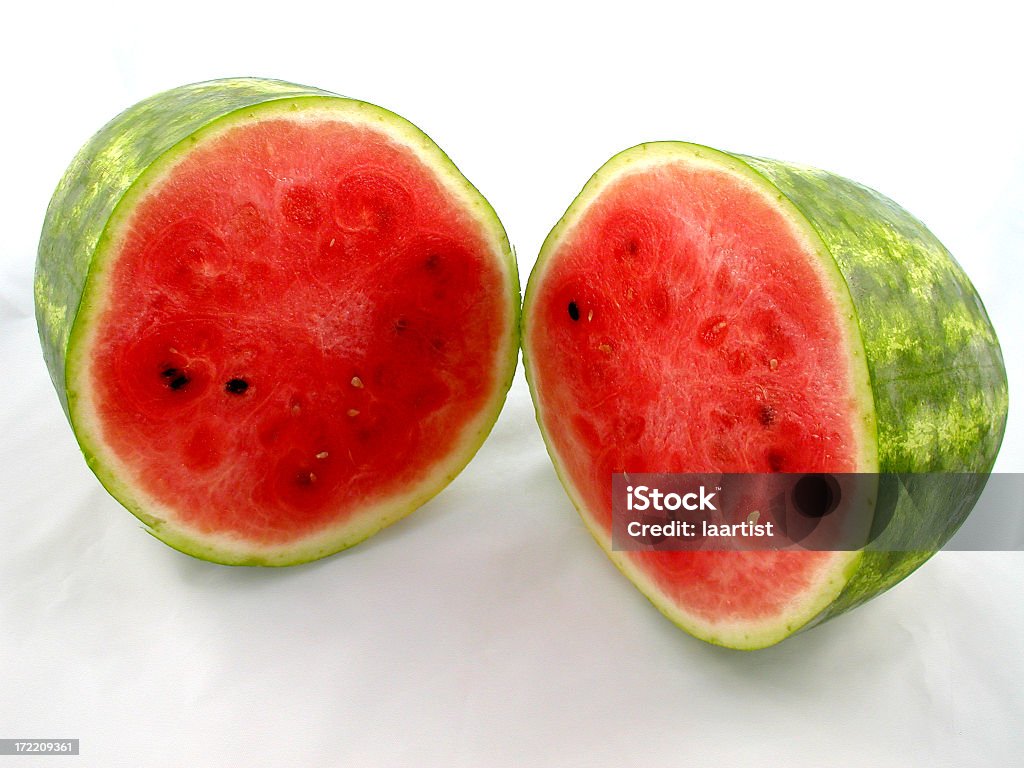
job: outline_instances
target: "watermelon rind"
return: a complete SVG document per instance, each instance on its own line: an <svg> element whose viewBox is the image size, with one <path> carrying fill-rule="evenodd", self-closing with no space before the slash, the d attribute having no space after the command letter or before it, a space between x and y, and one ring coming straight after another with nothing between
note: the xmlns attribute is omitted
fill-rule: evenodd
<svg viewBox="0 0 1024 768"><path fill-rule="evenodd" d="M998 341L982 302L961 267L922 223L882 194L831 173L789 163L728 153L691 143L669 141L641 144L617 154L593 175L545 240L526 288L521 331L525 367L538 422L556 472L582 519L612 561L664 615L689 633L712 644L747 650L766 647L859 605L893 586L926 561L952 536L974 506L995 461L1005 427L1008 399L1006 377ZM866 473L951 473L949 488L933 480L903 487L892 511L891 536L913 530L913 550L834 552L828 568L787 610L764 621L715 622L687 612L663 594L627 553L612 550L610 533L597 524L573 482L546 427L543 403L529 341L533 329L531 311L554 253L606 187L628 174L640 173L670 162L732 175L757 191L783 215L813 255L824 285L830 289L848 350L859 436L856 471ZM963 484L964 472L981 481Z"/></svg>
<svg viewBox="0 0 1024 768"><path fill-rule="evenodd" d="M520 292L515 256L501 222L488 202L426 134L399 115L370 103L287 82L260 78L229 78L186 85L158 94L127 109L98 132L79 152L62 179L49 205L40 239L34 284L37 322L44 355L55 389L90 469L113 496L141 520L149 533L172 547L198 558L228 565L286 566L316 560L352 546L414 511L448 485L468 463L486 439L501 411L517 365ZM290 119L338 119L371 126L409 149L434 172L443 186L481 226L506 283L507 321L495 360L480 363L493 366L496 384L487 405L464 430L458 443L413 489L362 509L352 517L295 542L268 545L229 535L198 531L176 520L173 511L127 480L129 474L103 440L87 373L98 317L107 300L106 279L126 224L136 206L194 146L235 126L281 116Z"/></svg>

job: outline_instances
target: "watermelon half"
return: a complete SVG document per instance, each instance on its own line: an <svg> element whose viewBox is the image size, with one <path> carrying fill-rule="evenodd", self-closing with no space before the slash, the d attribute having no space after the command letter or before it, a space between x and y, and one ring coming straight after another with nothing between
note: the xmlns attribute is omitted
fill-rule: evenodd
<svg viewBox="0 0 1024 768"><path fill-rule="evenodd" d="M996 335L969 279L938 240L918 221L889 199L856 183L823 171L676 142L639 145L616 156L595 174L545 241L527 288L523 313L524 359L539 423L559 477L590 530L621 571L671 620L702 640L743 650L763 647L856 606L904 578L942 546L969 513L984 482L945 495L932 485L923 504L902 490L890 526L913 533L912 551L612 551L610 538L612 473L731 472L760 473L967 473L985 479L1002 440L1007 408L1006 377Z"/></svg>
<svg viewBox="0 0 1024 768"><path fill-rule="evenodd" d="M451 481L477 451L498 416L517 363L519 290L515 261L503 227L487 202L431 140L406 120L377 106L297 85L262 79L230 79L183 86L138 103L114 119L81 150L60 183L47 212L38 253L35 294L40 336L52 380L89 465L107 489L165 543L197 557L228 564L285 565L316 559L357 543L417 508Z"/></svg>

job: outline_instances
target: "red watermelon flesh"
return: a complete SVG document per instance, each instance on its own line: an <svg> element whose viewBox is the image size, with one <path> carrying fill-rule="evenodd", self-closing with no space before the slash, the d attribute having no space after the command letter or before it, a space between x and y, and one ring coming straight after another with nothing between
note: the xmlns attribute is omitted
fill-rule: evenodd
<svg viewBox="0 0 1024 768"><path fill-rule="evenodd" d="M873 470L871 411L860 394L866 375L850 323L852 314L808 239L758 186L742 176L693 160L625 170L598 186L599 192L576 203L581 211L556 229L531 280L524 315L524 347L539 419L558 471L594 535L610 549L612 473L711 472L852 472ZM801 625L841 588L852 553L790 551L786 552L611 552L613 559L665 613L704 638L727 644L757 644L762 625Z"/></svg>
<svg viewBox="0 0 1024 768"><path fill-rule="evenodd" d="M236 120L200 139L139 191L133 205L112 227L109 250L99 275L84 344L72 345L73 366L87 369L69 398L96 435L89 441L106 472L100 476L128 505L141 510L160 537L190 552L229 562L286 562L320 556L357 540L415 507L452 478L486 434L508 386L515 342L516 283L476 205L453 191L418 147L379 122L316 109L290 114L281 109L254 120Z"/></svg>

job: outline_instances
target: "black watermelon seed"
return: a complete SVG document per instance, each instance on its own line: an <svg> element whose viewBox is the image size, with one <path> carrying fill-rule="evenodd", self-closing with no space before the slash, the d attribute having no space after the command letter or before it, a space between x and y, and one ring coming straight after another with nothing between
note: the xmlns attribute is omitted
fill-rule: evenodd
<svg viewBox="0 0 1024 768"><path fill-rule="evenodd" d="M178 391L185 387L190 381L188 377L182 374L180 374L171 380L168 385L172 390Z"/></svg>
<svg viewBox="0 0 1024 768"><path fill-rule="evenodd" d="M246 380L239 378L233 378L225 383L225 389L228 393L237 395L244 394L247 390L249 386L248 382Z"/></svg>
<svg viewBox="0 0 1024 768"><path fill-rule="evenodd" d="M179 369L172 367L168 367L161 372L161 376L165 378L171 379L177 377L179 373Z"/></svg>
<svg viewBox="0 0 1024 768"><path fill-rule="evenodd" d="M580 317L579 309L575 301L570 301L568 305L568 313L570 317L574 321L578 321Z"/></svg>

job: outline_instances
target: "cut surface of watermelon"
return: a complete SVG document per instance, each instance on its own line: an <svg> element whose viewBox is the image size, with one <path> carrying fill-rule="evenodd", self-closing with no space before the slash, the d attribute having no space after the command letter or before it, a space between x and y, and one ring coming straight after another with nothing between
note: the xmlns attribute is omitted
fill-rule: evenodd
<svg viewBox="0 0 1024 768"><path fill-rule="evenodd" d="M834 256L824 230L805 215L797 195L788 196L745 159L695 145L667 142L643 145L616 156L594 176L547 239L528 285L523 318L524 359L539 422L560 478L591 531L617 565L660 610L685 629L710 642L741 648L767 646L892 583L897 566L872 575L871 584L854 584L869 555L858 552L703 552L611 551L612 473L718 472L867 473L880 471L878 370L862 318L897 297L876 294L874 307L850 288L842 261ZM1001 435L1001 414L975 414L979 427ZM985 398L998 406L1006 392L995 377L985 382ZM977 306L960 298L953 313L977 321Z"/></svg>
<svg viewBox="0 0 1024 768"><path fill-rule="evenodd" d="M475 452L496 419L515 368L519 285L507 238L489 206L430 140L398 116L366 103L310 92L297 97L275 98L217 114L146 166L119 200L94 251L67 347L66 379L69 416L91 465L105 486L160 538L191 554L226 563L285 564L313 559L349 546L413 510L451 481Z"/></svg>

